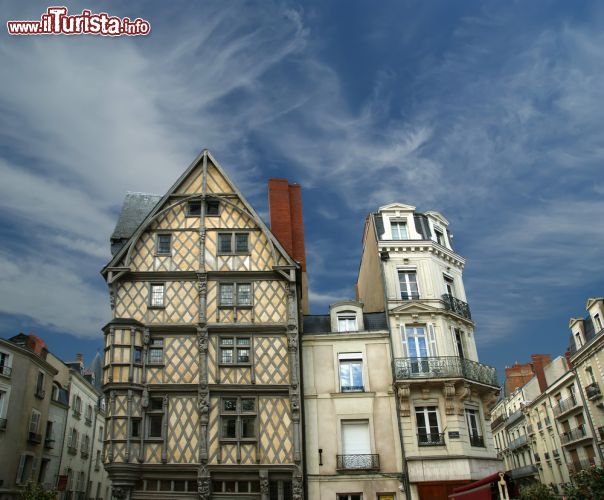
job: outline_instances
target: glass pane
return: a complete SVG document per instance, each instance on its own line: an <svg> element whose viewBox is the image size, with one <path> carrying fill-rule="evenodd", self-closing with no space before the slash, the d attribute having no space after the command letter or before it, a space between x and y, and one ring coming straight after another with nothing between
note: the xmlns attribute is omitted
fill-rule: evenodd
<svg viewBox="0 0 604 500"><path fill-rule="evenodd" d="M163 306L164 298L164 285L151 285L151 306Z"/></svg>
<svg viewBox="0 0 604 500"><path fill-rule="evenodd" d="M212 481L212 491L215 492L222 492L223 481ZM193 491L195 490L191 490L189 491Z"/></svg>
<svg viewBox="0 0 604 500"><path fill-rule="evenodd" d="M224 345L229 345L229 346L234 344L234 342L233 338L222 338L221 340L221 344Z"/></svg>
<svg viewBox="0 0 604 500"><path fill-rule="evenodd" d="M241 400L241 411L244 412L248 412L255 411L255 400L246 398Z"/></svg>
<svg viewBox="0 0 604 500"><path fill-rule="evenodd" d="M162 431L163 415L150 415L149 418L149 437L162 437Z"/></svg>
<svg viewBox="0 0 604 500"><path fill-rule="evenodd" d="M251 305L251 284L239 284L237 287L237 303L240 305Z"/></svg>
<svg viewBox="0 0 604 500"><path fill-rule="evenodd" d="M250 339L248 338L238 338L237 341L237 345L239 345L248 346L250 343Z"/></svg>
<svg viewBox="0 0 604 500"><path fill-rule="evenodd" d="M247 481L238 481L237 487L239 493L247 493L249 490L249 482Z"/></svg>
<svg viewBox="0 0 604 500"><path fill-rule="evenodd" d="M149 359L150 363L162 363L163 361L163 348L150 348L149 353Z"/></svg>
<svg viewBox="0 0 604 500"><path fill-rule="evenodd" d="M210 216L220 215L219 214L219 202L217 201L211 200L213 201L207 201L206 204L206 214Z"/></svg>
<svg viewBox="0 0 604 500"><path fill-rule="evenodd" d="M233 305L233 292L234 284L220 284L220 305Z"/></svg>
<svg viewBox="0 0 604 500"><path fill-rule="evenodd" d="M240 348L238 350L238 355L237 362L240 363L248 363L250 359L249 356L249 349L245 348L246 349Z"/></svg>
<svg viewBox="0 0 604 500"><path fill-rule="evenodd" d="M185 481L183 480L175 480L173 484L173 490L176 491L185 491Z"/></svg>
<svg viewBox="0 0 604 500"><path fill-rule="evenodd" d="M221 351L221 363L229 364L233 362L233 349L229 348L222 348Z"/></svg>
<svg viewBox="0 0 604 500"><path fill-rule="evenodd" d="M255 417L242 417L241 422L242 429L241 430L241 438L251 438L255 437Z"/></svg>
<svg viewBox="0 0 604 500"><path fill-rule="evenodd" d="M197 216L201 214L201 201L189 201L188 204L187 211L188 215Z"/></svg>
<svg viewBox="0 0 604 500"><path fill-rule="evenodd" d="M235 481L224 481L224 491L227 492L235 492L236 490L236 485Z"/></svg>
<svg viewBox="0 0 604 500"><path fill-rule="evenodd" d="M340 378L342 389L351 385L351 376L350 372L351 372L349 363L342 362L340 365Z"/></svg>
<svg viewBox="0 0 604 500"><path fill-rule="evenodd" d="M162 234L164 235L158 235L158 247L157 249L158 253L163 254L168 254L170 253L171 241L171 235L167 234Z"/></svg>
<svg viewBox="0 0 604 500"><path fill-rule="evenodd" d="M152 398L151 401L151 410L159 410L163 409L163 400L160 398Z"/></svg>
<svg viewBox="0 0 604 500"><path fill-rule="evenodd" d="M232 253L231 246L232 237L231 233L218 233L218 251L221 253Z"/></svg>
<svg viewBox="0 0 604 500"><path fill-rule="evenodd" d="M259 481L250 481L250 492L251 492L255 493L260 492L260 485Z"/></svg>
<svg viewBox="0 0 604 500"><path fill-rule="evenodd" d="M248 234L246 233L238 233L235 235L236 247L236 252L241 253L247 253L248 251Z"/></svg>
<svg viewBox="0 0 604 500"><path fill-rule="evenodd" d="M230 411L235 412L237 408L237 400L235 399L223 399L223 411Z"/></svg>
<svg viewBox="0 0 604 500"><path fill-rule="evenodd" d="M236 438L236 417L222 417L223 419L222 434L222 438Z"/></svg>
<svg viewBox="0 0 604 500"><path fill-rule="evenodd" d="M160 483L160 491L171 491L171 480L161 480Z"/></svg>

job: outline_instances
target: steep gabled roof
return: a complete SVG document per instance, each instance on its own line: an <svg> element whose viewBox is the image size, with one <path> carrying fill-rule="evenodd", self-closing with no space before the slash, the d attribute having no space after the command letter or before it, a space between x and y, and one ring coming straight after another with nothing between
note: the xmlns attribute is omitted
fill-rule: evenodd
<svg viewBox="0 0 604 500"><path fill-rule="evenodd" d="M119 217L112 235L110 239L115 239L130 238L146 217L162 198L161 195L128 192L125 197Z"/></svg>

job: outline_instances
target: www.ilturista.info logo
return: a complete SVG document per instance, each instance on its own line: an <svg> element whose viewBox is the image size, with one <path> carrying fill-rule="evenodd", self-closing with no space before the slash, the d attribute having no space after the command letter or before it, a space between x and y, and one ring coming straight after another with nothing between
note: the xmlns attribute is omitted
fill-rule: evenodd
<svg viewBox="0 0 604 500"><path fill-rule="evenodd" d="M8 33L12 35L70 35L87 34L105 36L133 36L148 35L152 29L149 21L139 18L131 20L127 17L121 18L109 15L105 12L94 14L89 10L83 10L81 14L69 15L67 7L62 6L48 8L39 21L26 20L28 21L11 20L7 21Z"/></svg>

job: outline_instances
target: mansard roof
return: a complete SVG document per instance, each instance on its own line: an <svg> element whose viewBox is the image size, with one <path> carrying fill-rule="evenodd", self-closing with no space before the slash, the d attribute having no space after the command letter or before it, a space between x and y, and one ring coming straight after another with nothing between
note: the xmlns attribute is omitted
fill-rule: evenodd
<svg viewBox="0 0 604 500"><path fill-rule="evenodd" d="M331 319L330 315L303 315L303 334L326 334L331 333ZM383 312L373 312L371 313L363 313L364 331L382 331L388 329L386 314Z"/></svg>

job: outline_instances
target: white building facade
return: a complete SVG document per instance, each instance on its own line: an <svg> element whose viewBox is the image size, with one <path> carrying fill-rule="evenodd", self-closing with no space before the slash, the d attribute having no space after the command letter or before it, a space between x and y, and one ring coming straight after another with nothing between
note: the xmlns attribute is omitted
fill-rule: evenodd
<svg viewBox="0 0 604 500"><path fill-rule="evenodd" d="M455 488L501 470L502 465L496 454L490 427L490 411L496 402L499 386L495 369L479 362L474 337L474 326L465 293L463 278L464 259L453 249L446 219L437 212L418 213L413 206L396 203L382 207L367 217L363 240L363 251L357 284L358 300L364 303L366 312L387 310L391 335L394 381L397 392L403 449L408 480L408 493L413 498L444 498Z"/></svg>

